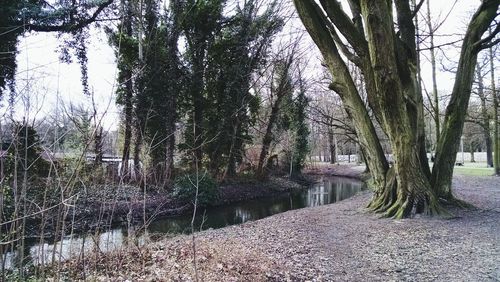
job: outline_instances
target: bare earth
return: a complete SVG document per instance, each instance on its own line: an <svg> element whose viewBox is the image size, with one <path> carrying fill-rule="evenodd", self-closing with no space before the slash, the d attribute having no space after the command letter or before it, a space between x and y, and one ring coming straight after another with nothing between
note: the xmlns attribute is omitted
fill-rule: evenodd
<svg viewBox="0 0 500 282"><path fill-rule="evenodd" d="M466 210L453 210L455 217L448 219L420 217L402 220L382 219L365 211L362 207L370 200L371 192L365 192L347 200L330 205L290 211L253 222L221 229L196 233L197 264L199 281L500 281L500 179L495 177L457 176L454 180L455 192L463 199L475 205L478 209ZM140 251L127 251L129 255L115 254L100 258L102 267L89 273L96 280L165 281L195 281L191 240L191 236L178 236L150 244ZM79 272L76 261L72 271Z"/></svg>

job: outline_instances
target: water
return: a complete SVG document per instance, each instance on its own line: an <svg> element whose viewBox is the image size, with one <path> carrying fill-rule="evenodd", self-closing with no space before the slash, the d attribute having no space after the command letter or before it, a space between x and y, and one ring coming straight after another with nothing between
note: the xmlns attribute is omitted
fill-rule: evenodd
<svg viewBox="0 0 500 282"><path fill-rule="evenodd" d="M204 209L199 210L195 225L198 229L220 228L231 225L239 224L249 221L256 220L289 210L330 204L348 198L365 188L364 184L358 181L346 178L330 177L322 179L308 189L294 193L287 193L276 197L244 201L223 206ZM33 244L26 249L25 256L30 258L33 264L37 265L51 262L53 258L57 260L63 260L99 249L102 253L118 249L130 243L128 239L128 232L126 228L117 228L94 236L68 236L63 240L55 243ZM190 233L191 215L175 217L160 218L152 222L147 229L149 234L169 234ZM17 253L5 253L4 257L7 268L12 268ZM135 244L141 244L146 240L145 236L139 236Z"/></svg>

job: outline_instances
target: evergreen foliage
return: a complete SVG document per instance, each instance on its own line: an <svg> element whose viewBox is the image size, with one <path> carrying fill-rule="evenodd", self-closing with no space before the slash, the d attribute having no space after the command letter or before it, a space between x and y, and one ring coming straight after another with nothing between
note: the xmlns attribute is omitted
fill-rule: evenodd
<svg viewBox="0 0 500 282"><path fill-rule="evenodd" d="M213 205L216 203L219 198L218 186L215 180L206 173L204 174L199 174L194 173L190 174L187 174L180 177L175 181L173 195L177 198L183 201L188 201L194 204L196 196L196 192L198 189L197 205L203 207Z"/></svg>

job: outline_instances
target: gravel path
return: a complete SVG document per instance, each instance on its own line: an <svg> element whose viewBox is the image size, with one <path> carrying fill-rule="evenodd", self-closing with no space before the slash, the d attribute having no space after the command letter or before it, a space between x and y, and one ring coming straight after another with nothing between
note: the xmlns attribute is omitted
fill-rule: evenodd
<svg viewBox="0 0 500 282"><path fill-rule="evenodd" d="M455 191L461 198L474 204L478 209L466 210L452 210L455 216L451 219L442 219L422 217L401 220L381 219L363 209L370 197L370 192L365 192L336 204L290 211L260 220L226 228L196 233L198 275L202 281L500 281L500 179L493 177L457 176L454 180ZM192 260L191 236L178 236L153 243L130 258L137 263L125 263L122 255L120 261L116 260L116 254L105 258L106 268L93 273L93 277L99 280L193 281L194 275ZM140 257L143 263L138 263Z"/></svg>

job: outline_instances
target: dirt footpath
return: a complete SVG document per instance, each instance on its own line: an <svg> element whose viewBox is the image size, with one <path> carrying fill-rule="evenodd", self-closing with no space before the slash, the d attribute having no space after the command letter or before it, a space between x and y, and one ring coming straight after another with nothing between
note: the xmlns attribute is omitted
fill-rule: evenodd
<svg viewBox="0 0 500 282"><path fill-rule="evenodd" d="M453 210L455 217L448 219L420 217L402 220L380 219L375 215L366 212L363 208L370 198L370 192L365 192L347 200L330 205L290 211L260 220L226 228L196 233L196 250L199 281L500 281L500 179L495 177L456 176L454 180L455 191L461 198L474 204L477 208L472 210ZM93 273L92 277L103 280L195 281L191 240L190 236L179 236L153 243L134 254L129 262L121 255L122 260L116 260L116 255L111 255L102 260L107 266Z"/></svg>

